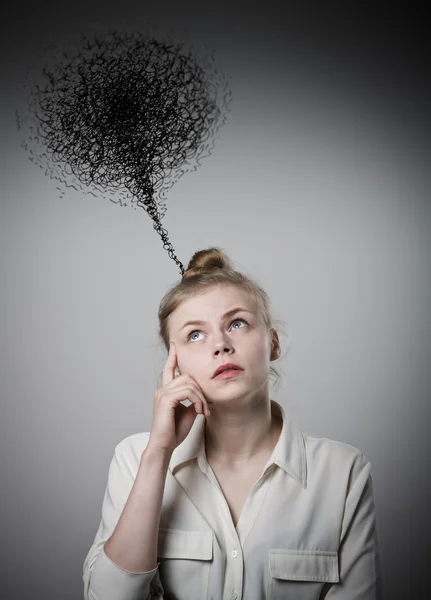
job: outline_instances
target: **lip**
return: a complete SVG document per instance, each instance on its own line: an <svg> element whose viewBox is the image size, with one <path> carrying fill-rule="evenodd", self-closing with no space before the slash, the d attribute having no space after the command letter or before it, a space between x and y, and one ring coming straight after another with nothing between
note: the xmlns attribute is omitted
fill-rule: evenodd
<svg viewBox="0 0 431 600"><path fill-rule="evenodd" d="M227 371L220 373L216 376L215 375L214 379L226 379L234 377L244 371L241 369L236 369L238 370Z"/></svg>
<svg viewBox="0 0 431 600"><path fill-rule="evenodd" d="M213 378L219 377L219 376L223 370L230 368L235 369L236 369L238 373L239 371L243 371L243 369L237 365L233 363L227 363L217 368L213 375ZM226 373L223 374L226 375Z"/></svg>

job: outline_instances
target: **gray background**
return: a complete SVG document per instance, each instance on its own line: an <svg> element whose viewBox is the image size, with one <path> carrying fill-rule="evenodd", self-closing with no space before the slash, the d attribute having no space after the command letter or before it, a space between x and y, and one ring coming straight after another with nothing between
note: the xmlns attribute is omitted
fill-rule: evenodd
<svg viewBox="0 0 431 600"><path fill-rule="evenodd" d="M430 446L429 442L430 354L430 102L424 20L412 4L407 15L388 5L328 7L324 16L311 5L300 14L281 3L236 4L228 3L96 3L11 5L4 19L1 112L2 144L0 228L1 293L0 297L1 449L1 599L8 600L82 598L82 565L97 530L109 464L115 444L128 435L150 428L157 377L165 360L157 338L157 309L162 296L181 274L164 249L147 213L70 191L61 199L54 183L28 160L13 122L20 83L32 56L46 41L59 42L80 32L128 22L142 28L149 21L174 30L196 44L208 44L230 76L234 100L226 124L220 131L214 152L196 172L185 175L170 192L163 222L178 256L185 265L195 250L213 245L223 246L238 268L255 276L271 297L276 315L291 327L292 349L282 361L283 387L272 395L293 415L304 431L343 441L360 448L372 463L387 599L426 599L425 577L429 569Z"/></svg>

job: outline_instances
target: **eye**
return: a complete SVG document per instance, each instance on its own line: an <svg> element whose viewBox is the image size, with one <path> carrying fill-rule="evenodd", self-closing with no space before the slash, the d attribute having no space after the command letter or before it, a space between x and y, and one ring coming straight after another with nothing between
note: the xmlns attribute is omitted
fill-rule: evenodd
<svg viewBox="0 0 431 600"><path fill-rule="evenodd" d="M241 321L247 324L247 322L243 319L235 319L232 323L232 324L236 322L240 322Z"/></svg>
<svg viewBox="0 0 431 600"><path fill-rule="evenodd" d="M200 331L198 330L194 330L188 334L187 339L191 341L195 341L193 340L191 340L191 336L196 333L200 333ZM239 318L241 319L236 319L231 322L231 325L235 323L236 322L242 322L248 325L248 323L245 319Z"/></svg>

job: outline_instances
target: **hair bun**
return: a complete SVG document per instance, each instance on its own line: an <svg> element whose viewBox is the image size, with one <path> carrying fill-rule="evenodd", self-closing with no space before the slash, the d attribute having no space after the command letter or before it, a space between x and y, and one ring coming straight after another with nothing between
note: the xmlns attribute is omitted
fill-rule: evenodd
<svg viewBox="0 0 431 600"><path fill-rule="evenodd" d="M203 249L195 252L188 264L183 276L183 280L194 276L199 273L212 271L216 269L229 270L233 270L233 266L227 255L219 247L213 247L211 248Z"/></svg>

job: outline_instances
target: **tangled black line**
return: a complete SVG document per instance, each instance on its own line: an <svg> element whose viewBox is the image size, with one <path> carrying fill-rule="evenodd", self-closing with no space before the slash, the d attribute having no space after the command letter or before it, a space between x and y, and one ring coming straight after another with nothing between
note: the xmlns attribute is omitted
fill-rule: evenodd
<svg viewBox="0 0 431 600"><path fill-rule="evenodd" d="M32 115L28 139L23 145L29 150L29 140L36 141L36 149L31 158L40 165L46 164L46 174L68 186L77 188L77 183L88 186L97 192L109 190L117 194L125 189L134 203L148 212L168 254L178 264L183 275L185 269L174 253L166 231L160 224L167 208L159 209L154 196L163 199L166 192L187 170L198 168L201 158L211 153L215 131L225 122L230 95L224 74L207 59L204 64L178 44L160 41L140 33L122 34L115 32L103 38L85 39L78 50L72 53L63 53L62 60L43 70L44 81L35 85L29 97L28 106Z"/></svg>

